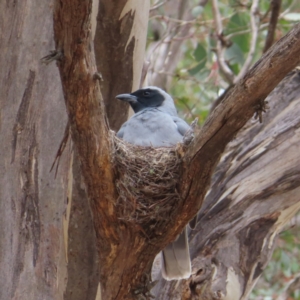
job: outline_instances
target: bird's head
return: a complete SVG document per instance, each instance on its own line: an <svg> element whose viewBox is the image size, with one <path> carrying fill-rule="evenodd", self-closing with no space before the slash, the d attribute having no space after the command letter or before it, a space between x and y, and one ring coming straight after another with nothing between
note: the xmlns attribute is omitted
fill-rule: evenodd
<svg viewBox="0 0 300 300"><path fill-rule="evenodd" d="M138 90L132 93L128 94L121 94L116 96L117 99L128 102L131 106L135 113L137 113L145 109L150 108L156 107L163 111L172 115L177 115L176 109L172 97L163 90L157 87L150 86Z"/></svg>

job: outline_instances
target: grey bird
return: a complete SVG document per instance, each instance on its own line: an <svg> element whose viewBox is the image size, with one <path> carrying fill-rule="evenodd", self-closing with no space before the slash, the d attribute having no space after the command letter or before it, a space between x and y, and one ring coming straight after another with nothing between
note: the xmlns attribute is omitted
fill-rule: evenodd
<svg viewBox="0 0 300 300"><path fill-rule="evenodd" d="M128 102L131 106L135 113L128 121L124 123L118 132L117 136L134 145L158 147L167 147L174 146L178 143L182 142L183 137L190 127L185 121L178 117L176 109L172 97L163 90L157 87L150 86L138 90L130 94L121 94L116 96L117 99ZM186 227L175 241L169 244L162 252L162 275L167 280L176 280L190 277L191 271L191 266L187 233Z"/></svg>

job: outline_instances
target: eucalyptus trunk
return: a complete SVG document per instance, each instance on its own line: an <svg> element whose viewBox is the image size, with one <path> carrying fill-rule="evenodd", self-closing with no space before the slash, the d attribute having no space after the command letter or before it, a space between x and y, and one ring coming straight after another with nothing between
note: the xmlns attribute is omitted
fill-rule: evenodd
<svg viewBox="0 0 300 300"><path fill-rule="evenodd" d="M119 198L116 184L118 171L114 164L115 138L109 127L116 129L127 119L128 106L122 107L113 97L118 93L127 92L140 86L145 44L149 2L133 1L100 1L95 38L95 55L92 42L91 17L93 5L92 0L55 1L53 7L44 1L29 0L25 2L1 2L0 7L1 14L0 91L1 132L0 185L0 261L1 277L0 299L100 299L100 289L103 299L141 299L150 297L149 293L154 284L150 276L152 262L156 254L174 239L199 209L199 222L195 231L190 232L194 274L188 281L179 284L180 289L173 289L175 283L167 283L169 299L176 299L175 292L182 294L183 299L209 299L227 294L230 299L246 299L270 256L277 233L298 208L295 198L299 185L296 155L298 148L298 108L296 94L284 92L287 82L277 90L277 95L283 94L279 101L270 100L275 106L265 114L263 127L257 123L249 125L236 137L237 133L256 112L259 116L266 107L264 99L289 71L299 64L300 28L299 23L262 57L216 108L190 145L178 147L177 152L181 159L180 178L176 184L179 200L174 205L171 218L156 228L150 238L139 224L123 222L116 204ZM161 280L152 291L158 299L167 299L163 287L166 283ZM288 83L296 93L297 75ZM290 159L283 162L283 157L282 152ZM219 166L213 177L214 170L220 159Z"/></svg>

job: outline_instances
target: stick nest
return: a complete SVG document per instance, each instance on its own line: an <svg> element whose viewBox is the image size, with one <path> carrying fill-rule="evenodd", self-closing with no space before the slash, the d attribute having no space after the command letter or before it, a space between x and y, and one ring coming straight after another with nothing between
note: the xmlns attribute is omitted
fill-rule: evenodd
<svg viewBox="0 0 300 300"><path fill-rule="evenodd" d="M141 229L148 235L154 234L159 235L160 233L154 231L160 225L169 223L170 217L180 198L176 188L180 173L181 159L175 148L157 148L136 146L114 137L114 164L117 175L116 187L119 195L117 203L117 210L120 218L126 222L132 222L141 226Z"/></svg>

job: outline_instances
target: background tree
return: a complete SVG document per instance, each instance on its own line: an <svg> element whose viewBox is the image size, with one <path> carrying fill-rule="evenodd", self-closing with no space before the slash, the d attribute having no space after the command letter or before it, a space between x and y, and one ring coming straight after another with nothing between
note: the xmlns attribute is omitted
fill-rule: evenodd
<svg viewBox="0 0 300 300"><path fill-rule="evenodd" d="M123 297L125 283L131 278L122 278L123 288L115 278L120 278L116 264L124 268L124 259L136 264L126 251L121 255L115 255L113 260L107 245L117 245L119 232L110 222L116 215L109 215L109 200L115 201L116 192L111 182L114 175L110 166L111 146L105 121L98 81L105 101L111 127L115 129L127 119L127 108L119 107L113 96L139 86L141 74L156 74L152 61L142 69L146 27L149 3L143 4L139 1L100 1L95 43L97 66L96 70L90 41L89 18L92 8L92 1L56 2L54 6L36 1L18 3L1 3L1 90L1 222L1 280L0 299L93 299L100 298L98 256L101 262L100 277L104 299ZM297 130L297 74L282 84L280 102L270 101L275 107L265 120L264 128L256 124L248 125L230 145L215 174L210 191L200 212L197 230L191 233L194 275L177 289L169 282L169 294L162 295L163 280L156 284L154 292L158 299L189 299L202 297L219 298L226 294L228 299L246 299L270 256L276 235L297 210L298 167L297 156L298 139ZM205 153L212 152L211 159L216 163L226 144L253 113L266 95L299 61L299 26L256 65L248 75L229 92L186 154L185 167L189 166L188 158L201 149L196 161L206 158ZM216 46L205 47L191 35L195 27L186 24L200 25L199 30L207 28L196 23L206 16L210 24L209 13L201 15L199 6L188 6L186 1L179 1L180 15L186 20L174 19L181 26L168 29L162 36L168 36L167 44L176 45L153 57L162 57L159 67L160 74L174 72L177 58L182 58L179 67L192 61L188 53L194 52L198 70L174 74L180 84L185 77L198 85L202 70L213 72L214 84L224 87L237 83L255 58L252 39L246 57L252 56L250 63L233 63L236 53L230 58L223 56L231 49L229 36L225 38L221 26L233 23L219 17L227 9L237 9L223 3L201 4L213 17L216 31L210 29L216 38ZM149 249L149 257L144 258L147 266L137 270L137 274L148 271L155 253L176 235L192 215L191 206L185 217L175 216L175 220L181 220L166 236L156 246ZM190 92L193 88L188 84L182 95L189 95L189 101L178 96L180 107L186 107L190 117L197 114L199 93ZM39 60L52 49L56 49L47 60L55 58L58 62L75 148L71 143L59 76L54 64L42 65ZM147 278L135 283L127 297L139 297L149 289ZM192 190L204 183L199 193L202 198L208 187L212 166L205 177L204 168ZM81 174L78 155L88 188L97 239L94 234L84 181ZM257 14L267 12L253 0L251 12L252 32ZM161 10L171 24L172 18L163 10L167 2L154 3L150 13ZM184 183L188 182L188 173L199 171L199 163L194 168L187 168L182 178ZM248 3L238 4L247 22ZM52 7L54 11L55 47L52 34ZM190 40L190 46L175 42L185 40L186 33ZM49 173L58 148L56 157L59 164ZM164 86L172 79L166 77L160 79ZM211 100L219 93L216 89L207 99ZM179 83L173 90L175 97L180 88ZM124 239L120 245L124 250L128 244ZM270 174L267 168L279 170ZM193 199L199 206L202 199ZM246 84L251 93L242 89ZM160 70L162 65L169 67L165 70ZM251 194L245 187L251 187Z"/></svg>

